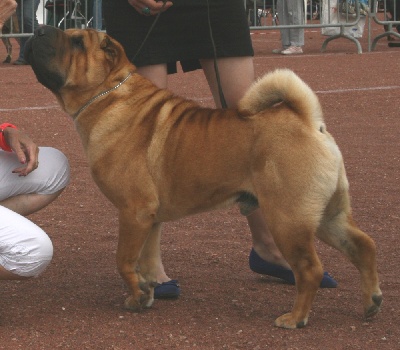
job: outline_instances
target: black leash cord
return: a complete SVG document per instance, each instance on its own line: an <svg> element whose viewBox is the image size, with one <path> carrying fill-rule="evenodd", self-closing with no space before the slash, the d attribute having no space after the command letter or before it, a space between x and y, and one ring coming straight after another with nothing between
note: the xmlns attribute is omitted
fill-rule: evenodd
<svg viewBox="0 0 400 350"><path fill-rule="evenodd" d="M132 61L133 62L142 49L147 40L156 24L162 12L160 11L157 15L154 20L145 37L136 53L133 58ZM161 9L165 7L166 3L167 0L163 0L163 5Z"/></svg>

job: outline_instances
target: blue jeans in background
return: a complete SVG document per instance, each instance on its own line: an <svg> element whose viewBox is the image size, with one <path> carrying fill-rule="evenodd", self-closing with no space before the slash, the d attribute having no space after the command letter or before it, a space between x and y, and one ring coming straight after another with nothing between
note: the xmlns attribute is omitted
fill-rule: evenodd
<svg viewBox="0 0 400 350"><path fill-rule="evenodd" d="M98 30L102 30L102 0L94 0L93 3L93 28Z"/></svg>
<svg viewBox="0 0 400 350"><path fill-rule="evenodd" d="M32 33L39 25L36 13L40 4L40 0L18 0L17 14L19 21L19 25L21 33ZM24 50L26 42L30 38L26 37L20 37L20 51L19 55L18 60L24 60Z"/></svg>

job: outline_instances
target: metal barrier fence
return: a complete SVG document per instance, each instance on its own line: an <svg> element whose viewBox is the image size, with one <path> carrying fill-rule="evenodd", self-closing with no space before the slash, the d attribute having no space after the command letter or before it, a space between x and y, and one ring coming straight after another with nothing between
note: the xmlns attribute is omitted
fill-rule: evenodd
<svg viewBox="0 0 400 350"><path fill-rule="evenodd" d="M102 27L101 1L93 0L47 0L44 4L44 9L47 10L46 15L46 24L56 26L63 29L72 28L95 28L101 31Z"/></svg>
<svg viewBox="0 0 400 350"><path fill-rule="evenodd" d="M16 0L18 5L16 13L5 23L0 34L1 38L6 49L6 57L3 63L10 63L12 59L13 46L10 38L16 38L20 45L20 53L18 59L13 63L18 64L26 64L23 55L24 46L29 36L33 34L35 29L40 25L45 24L56 26L62 29L71 28L82 28L91 27L102 30L101 0Z"/></svg>
<svg viewBox="0 0 400 350"><path fill-rule="evenodd" d="M5 25L6 29L1 35L3 37L28 37L32 35L35 28L42 24L52 25L62 29L73 28L86 28L90 27L102 30L101 1L95 0L17 0L18 4L17 11Z"/></svg>
<svg viewBox="0 0 400 350"><path fill-rule="evenodd" d="M400 39L400 4L400 0L387 0L383 1L373 0L375 12L371 14L374 21L379 24L383 26L384 32L376 36L372 41L371 50L374 50L377 43L380 39L393 37L399 39ZM384 14L380 19L377 15L378 11L382 11ZM390 46L400 46L398 42L397 44ZM396 31L392 28L395 27Z"/></svg>
<svg viewBox="0 0 400 350"><path fill-rule="evenodd" d="M369 45L368 51L374 50L377 42L382 38L392 36L400 39L400 34L394 28L400 29L400 0L304 0L304 22L298 25L280 25L277 9L277 0L244 0L244 4L249 21L249 25L252 30L272 30L290 28L320 28L322 34L327 36L320 50L324 52L329 42L338 38L345 38L351 41L356 45L358 53L362 53L361 45L356 34L367 32ZM32 36L35 27L41 24L53 25L62 29L93 27L97 29L103 29L101 11L101 1L97 0L17 0L19 4L17 13L10 20L3 30L2 38L16 37L15 38ZM372 39L371 20L382 26L383 32L376 37ZM27 6L33 3L38 4L36 12L33 5Z"/></svg>
<svg viewBox="0 0 400 350"><path fill-rule="evenodd" d="M371 51L375 49L377 41L384 37L395 37L400 38L400 34L393 29L397 26L400 31L400 16L396 15L400 12L400 0L304 0L304 22L296 25L279 25L279 14L277 11L277 4L279 0L244 0L244 4L248 18L249 23L251 30L270 30L294 28L301 28L306 29L317 28L321 29L321 34L328 37L323 43L321 50L324 53L329 42L339 38L344 38L350 40L356 45L358 53L363 53L359 39L363 35L368 35L368 50ZM383 33L372 40L372 36L371 21L374 21L382 26Z"/></svg>

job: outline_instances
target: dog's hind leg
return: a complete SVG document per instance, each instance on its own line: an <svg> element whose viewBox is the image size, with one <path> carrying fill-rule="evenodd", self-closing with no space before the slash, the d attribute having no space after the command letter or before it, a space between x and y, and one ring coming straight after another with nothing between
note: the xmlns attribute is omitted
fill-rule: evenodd
<svg viewBox="0 0 400 350"><path fill-rule="evenodd" d="M304 327L307 323L310 309L318 289L323 276L323 269L315 249L314 242L314 235L318 226L318 223L315 218L300 212L299 207L294 205L290 208L290 204L278 208L276 204L269 206L266 211L260 202L260 207L265 214L269 229L273 237L276 244L291 267L295 277L296 282L297 294L295 302L291 312L283 315L276 319L275 326L292 329Z"/></svg>
<svg viewBox="0 0 400 350"><path fill-rule="evenodd" d="M129 207L119 211L119 236L117 252L117 267L121 276L131 290L132 295L127 298L125 302L125 307L134 311L139 311L144 307L150 306L152 302L152 297L150 292L150 288L141 289L146 283L140 272L140 267L138 263L141 252L154 226L153 217L152 213L148 208L133 210Z"/></svg>
<svg viewBox="0 0 400 350"><path fill-rule="evenodd" d="M367 318L375 315L379 310L382 300L382 294L380 290L376 262L376 248L373 240L356 226L351 216L350 203L347 191L340 190L335 193L326 210L324 217L318 230L317 235L321 240L342 252L354 265L359 270L361 277L361 285L363 300L364 313Z"/></svg>

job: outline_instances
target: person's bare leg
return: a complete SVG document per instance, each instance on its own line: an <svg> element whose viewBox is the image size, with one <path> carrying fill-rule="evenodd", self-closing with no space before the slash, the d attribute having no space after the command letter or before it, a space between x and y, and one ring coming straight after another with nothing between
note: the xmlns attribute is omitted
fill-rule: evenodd
<svg viewBox="0 0 400 350"><path fill-rule="evenodd" d="M145 77L151 81L157 86L160 88L167 88L167 68L166 64L160 64L158 65L151 65L137 68L137 73Z"/></svg>
<svg viewBox="0 0 400 350"><path fill-rule="evenodd" d="M0 265L0 280L21 280L29 278L29 277L20 276L12 273L9 271L5 269Z"/></svg>
<svg viewBox="0 0 400 350"><path fill-rule="evenodd" d="M220 76L221 84L225 99L228 107L235 108L238 102L255 80L253 61L252 57L236 57L234 58L228 58L218 59L218 68ZM256 210L251 215L247 216L248 225L252 234L253 247L257 254L264 260L285 267L290 268L288 264L277 247L273 239L261 214L260 210ZM202 67L217 107L221 106L213 59L201 60Z"/></svg>
<svg viewBox="0 0 400 350"><path fill-rule="evenodd" d="M64 189L64 188L54 193L49 195L37 194L27 194L19 195L12 197L6 199L0 202L0 206L1 205L23 216L26 216L36 212L45 207L56 199Z"/></svg>
<svg viewBox="0 0 400 350"><path fill-rule="evenodd" d="M158 283L162 283L170 281L171 279L166 273L161 259L159 262L159 264L156 278Z"/></svg>
<svg viewBox="0 0 400 350"><path fill-rule="evenodd" d="M228 58L218 59L218 69L221 81L222 88L227 105L231 108L235 108L237 104L254 81L255 77L253 62L252 57L234 57ZM216 105L219 109L221 107L220 99L218 91L218 85L215 72L213 59L205 59L200 60L204 73L208 83Z"/></svg>
<svg viewBox="0 0 400 350"><path fill-rule="evenodd" d="M262 217L260 209L257 209L247 217L248 224L252 235L252 239L253 247L256 252L262 259L266 261L286 268L291 269L288 263L283 257L267 227L267 225L263 217Z"/></svg>

